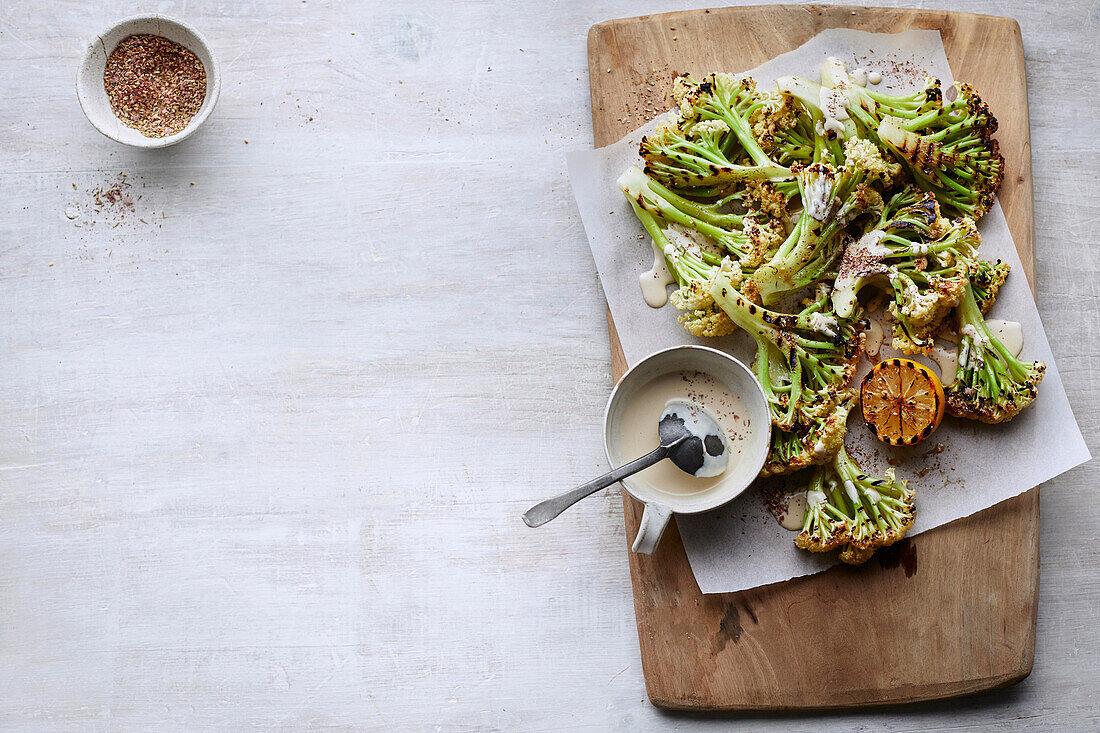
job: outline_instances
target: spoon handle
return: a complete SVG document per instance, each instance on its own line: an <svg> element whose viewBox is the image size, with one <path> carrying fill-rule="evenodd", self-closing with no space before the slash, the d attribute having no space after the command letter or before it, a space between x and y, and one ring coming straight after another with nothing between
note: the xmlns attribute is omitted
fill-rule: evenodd
<svg viewBox="0 0 1100 733"><path fill-rule="evenodd" d="M648 454L617 468L570 491L542 502L529 509L522 517L528 527L537 527L549 522L578 501L624 478L651 466L665 458L673 445L661 445Z"/></svg>

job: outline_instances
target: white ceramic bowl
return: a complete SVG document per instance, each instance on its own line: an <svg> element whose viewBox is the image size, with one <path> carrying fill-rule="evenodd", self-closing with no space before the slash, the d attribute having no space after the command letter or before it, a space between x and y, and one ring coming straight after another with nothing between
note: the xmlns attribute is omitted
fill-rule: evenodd
<svg viewBox="0 0 1100 733"><path fill-rule="evenodd" d="M193 134L209 116L218 99L220 88L220 73L217 61L211 49L198 31L182 21L157 14L127 17L99 34L89 45L77 77L77 93L83 111L94 127L106 136L121 143L142 148L160 148L176 144ZM107 58L121 40L136 34L151 34L164 37L187 48L197 56L205 68L207 85L205 99L200 109L184 129L173 135L157 138L148 137L121 122L112 111L104 86L104 71Z"/></svg>
<svg viewBox="0 0 1100 733"><path fill-rule="evenodd" d="M757 477L767 457L771 434L771 420L764 392L752 371L740 361L723 352L704 346L680 346L656 352L645 358L623 375L610 396L605 412L604 425L605 452L612 468L638 457L621 455L618 444L619 426L626 406L639 389L654 379L665 374L683 371L696 371L706 373L724 383L731 392L740 398L750 420L751 429L740 461L731 464L724 479L715 488L696 494L684 494L662 491L635 477L628 477L621 482L628 493L645 504L645 511L632 550L647 554L652 553L673 513L698 513L716 508L738 497Z"/></svg>

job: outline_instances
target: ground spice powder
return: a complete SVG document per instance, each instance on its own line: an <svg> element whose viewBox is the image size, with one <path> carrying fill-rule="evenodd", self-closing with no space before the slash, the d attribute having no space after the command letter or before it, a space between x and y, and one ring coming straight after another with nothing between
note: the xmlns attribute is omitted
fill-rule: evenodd
<svg viewBox="0 0 1100 733"><path fill-rule="evenodd" d="M202 62L188 48L162 37L150 34L132 35L120 42L107 58L104 74L104 87L113 112L126 125L137 130L147 137L164 137L180 132L200 109L206 95L206 73Z"/></svg>

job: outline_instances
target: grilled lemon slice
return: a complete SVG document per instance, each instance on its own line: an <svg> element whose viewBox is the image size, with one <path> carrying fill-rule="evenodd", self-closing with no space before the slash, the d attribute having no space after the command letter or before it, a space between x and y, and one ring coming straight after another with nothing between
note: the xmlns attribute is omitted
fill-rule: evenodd
<svg viewBox="0 0 1100 733"><path fill-rule="evenodd" d="M880 362L864 377L860 391L863 418L882 442L895 446L914 445L930 435L941 423L945 408L945 394L940 380L927 366L908 359L892 358Z"/></svg>

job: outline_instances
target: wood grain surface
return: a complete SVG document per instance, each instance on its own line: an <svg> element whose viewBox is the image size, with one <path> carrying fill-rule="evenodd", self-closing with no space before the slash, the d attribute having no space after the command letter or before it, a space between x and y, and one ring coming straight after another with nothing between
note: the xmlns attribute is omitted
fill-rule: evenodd
<svg viewBox="0 0 1100 733"><path fill-rule="evenodd" d="M1033 665L1039 570L1038 489L972 516L903 541L858 569L838 567L821 574L738 593L703 595L695 582L678 531L670 530L653 556L629 554L647 692L653 704L674 709L760 711L839 708L946 698L1013 684L1028 675ZM1030 282L1034 284L1033 213L1028 107L1022 43L1018 24L1011 19L962 13L837 6L758 6L672 13L611 21L594 25L589 34L589 60L595 145L610 144L641 122L632 116L647 105L645 78L658 68L675 72L743 71L794 48L825 28L849 27L878 33L914 29L939 29L954 76L974 84L1000 121L998 135L1009 172L999 195ZM634 536L641 516L640 504L623 494L628 538ZM610 315L613 372L616 381L626 367Z"/></svg>

